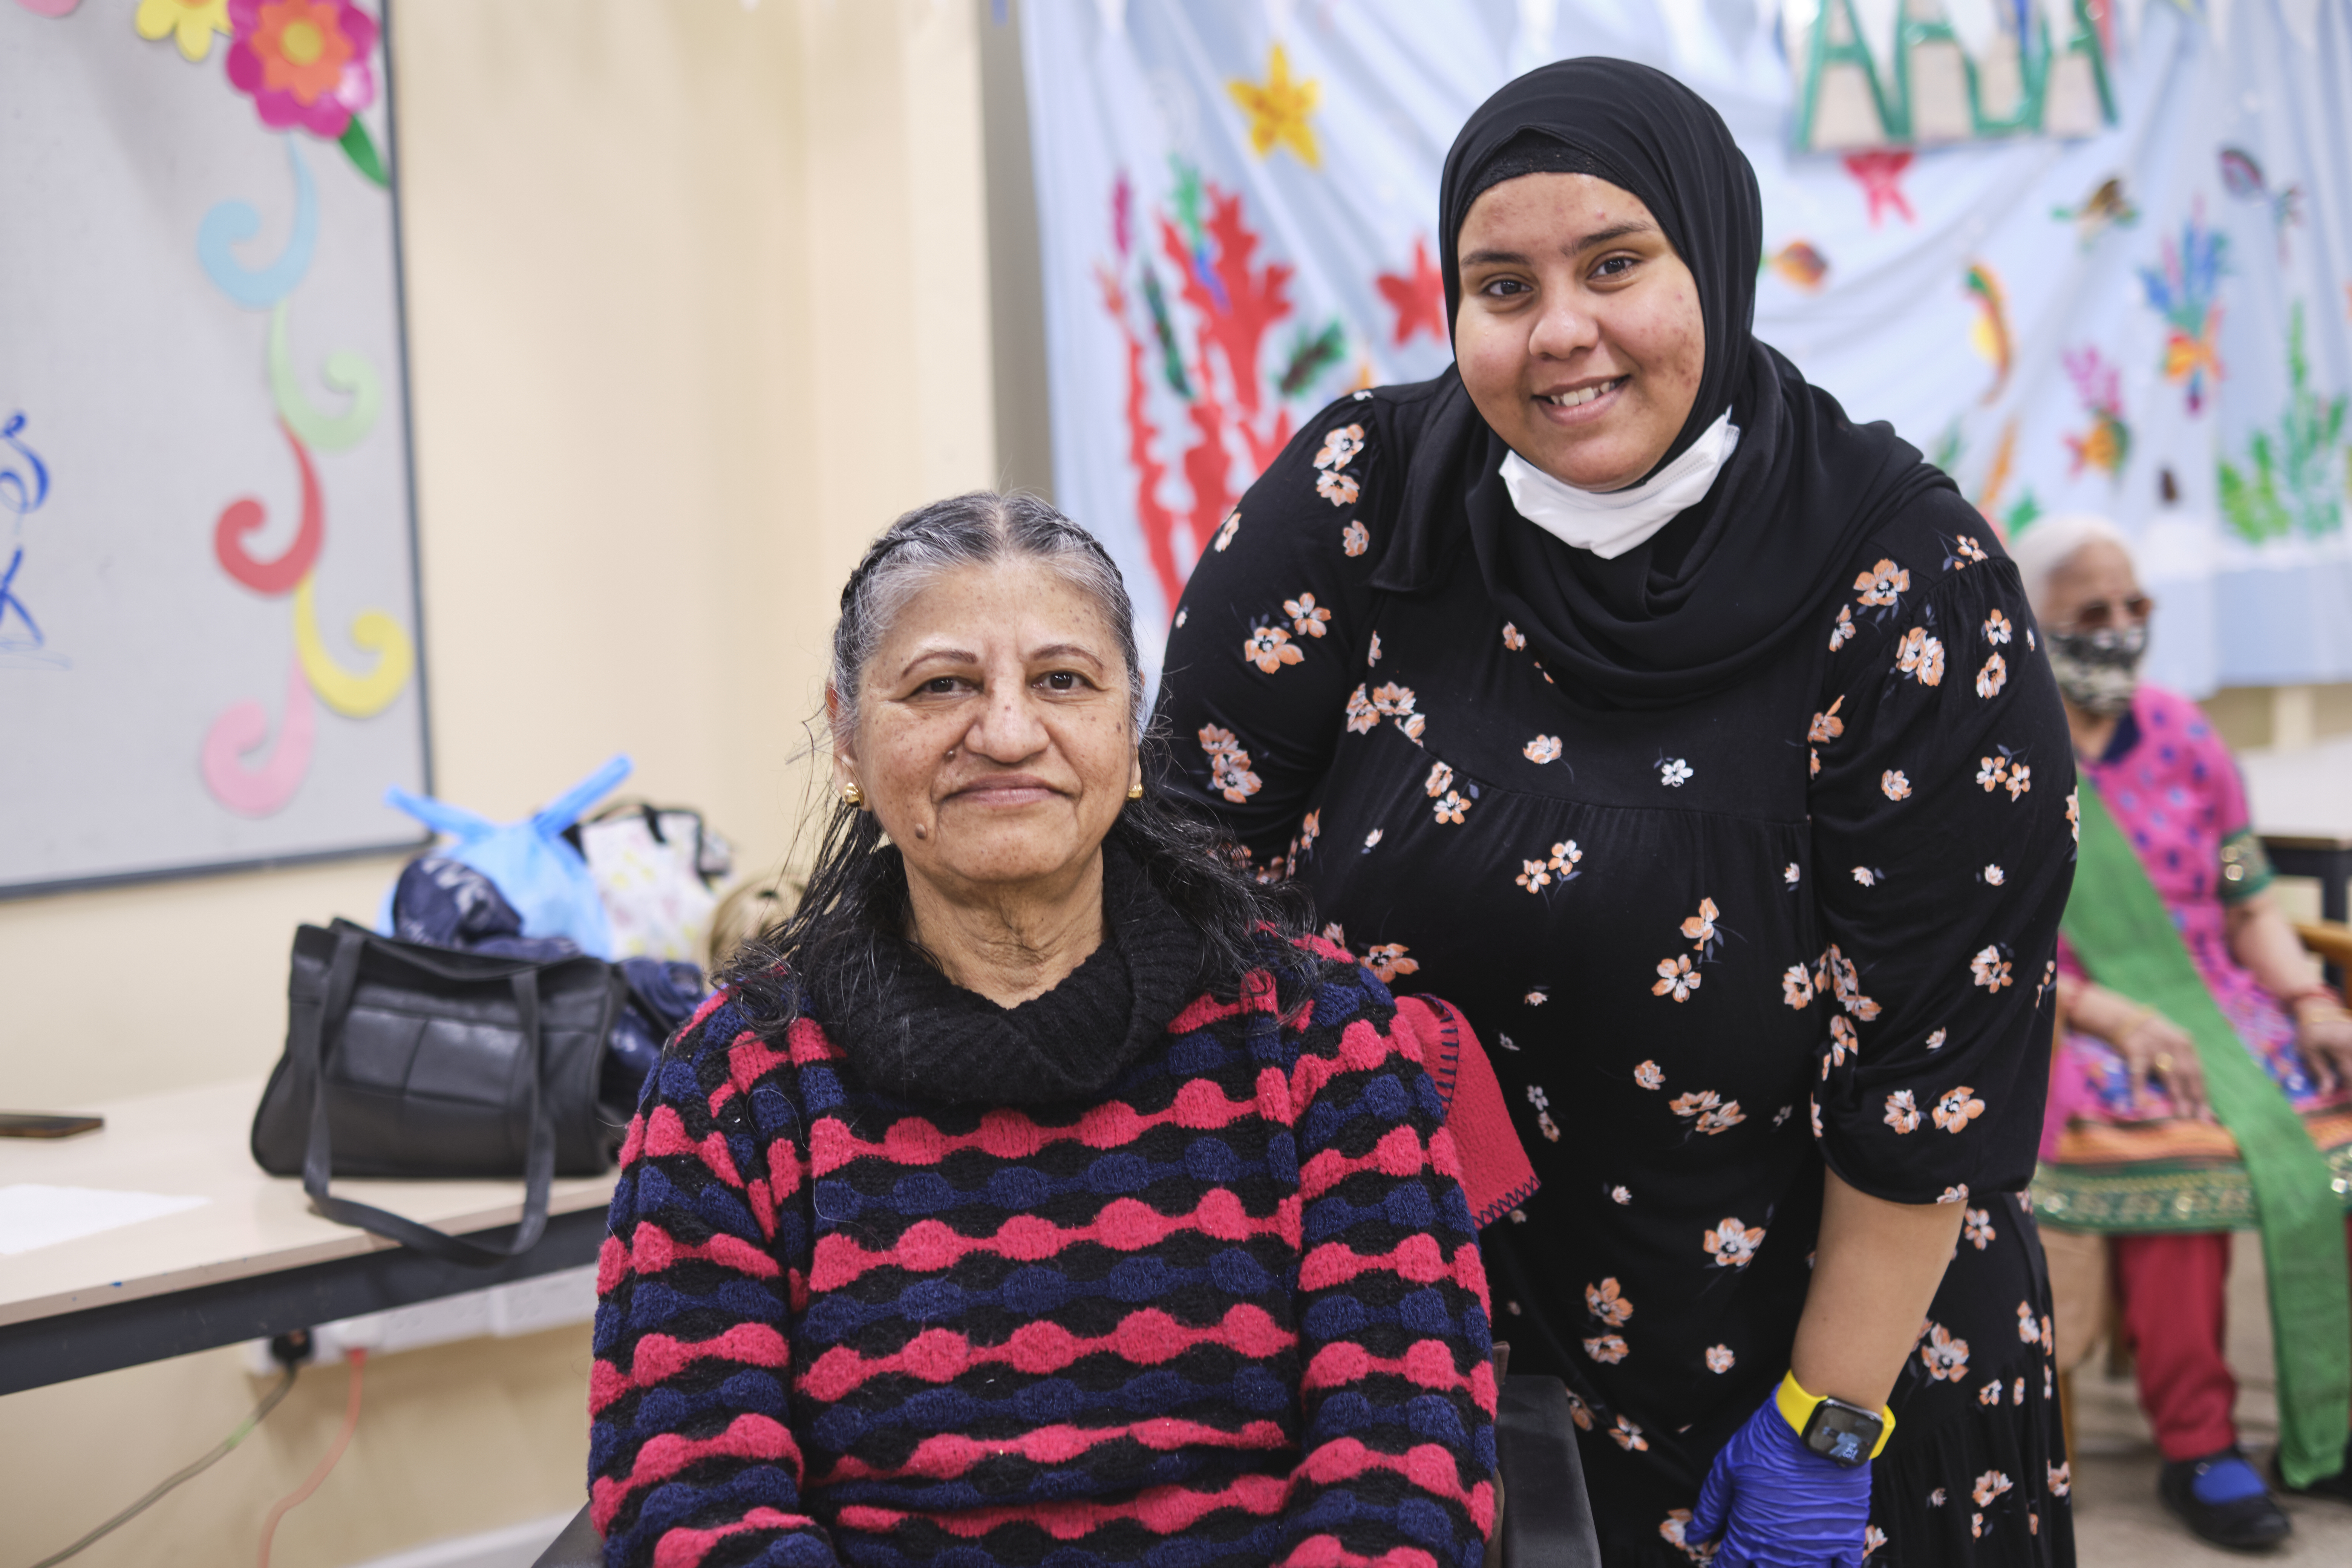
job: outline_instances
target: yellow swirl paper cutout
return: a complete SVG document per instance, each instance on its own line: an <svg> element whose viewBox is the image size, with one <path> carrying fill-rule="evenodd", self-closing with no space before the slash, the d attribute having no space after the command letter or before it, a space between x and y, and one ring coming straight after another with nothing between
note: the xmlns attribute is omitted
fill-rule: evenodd
<svg viewBox="0 0 2352 1568"><path fill-rule="evenodd" d="M268 342L268 373L273 398L281 418L312 450L341 451L356 445L370 431L382 407L381 382L366 359L353 350L339 350L327 356L320 375L327 386L350 395L350 405L340 416L321 413L308 401L293 366L288 330L288 305L282 300L273 310Z"/></svg>
<svg viewBox="0 0 2352 1568"><path fill-rule="evenodd" d="M362 610L352 621L349 640L357 647L378 655L373 668L360 676L341 668L328 650L318 629L313 576L306 576L293 595L295 640L301 666L314 693L333 711L357 720L372 717L388 706L404 687L415 668L414 647L395 620L381 610Z"/></svg>

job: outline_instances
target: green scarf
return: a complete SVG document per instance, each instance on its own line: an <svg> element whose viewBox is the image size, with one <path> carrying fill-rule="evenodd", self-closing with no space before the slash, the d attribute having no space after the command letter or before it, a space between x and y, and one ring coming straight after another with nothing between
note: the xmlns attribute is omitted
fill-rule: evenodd
<svg viewBox="0 0 2352 1568"><path fill-rule="evenodd" d="M2286 1096L2234 1032L2200 975L2179 931L2127 839L2084 776L2079 782L2079 861L2062 929L2093 979L2135 1003L2155 1008L2193 1038L2212 1110L2235 1140L2255 1195L2268 1280L2282 1430L2280 1465L2288 1484L2299 1487L2342 1468L2352 1407L2352 1289L2348 1289L2344 1203L2332 1185L2333 1173Z"/></svg>

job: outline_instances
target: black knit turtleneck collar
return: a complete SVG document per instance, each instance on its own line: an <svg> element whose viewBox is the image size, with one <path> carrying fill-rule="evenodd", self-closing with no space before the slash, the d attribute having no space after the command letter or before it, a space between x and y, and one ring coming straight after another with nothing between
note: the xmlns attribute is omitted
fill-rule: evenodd
<svg viewBox="0 0 2352 1568"><path fill-rule="evenodd" d="M1009 1009L951 982L908 943L892 937L876 944L878 973L873 991L824 1024L866 1084L888 1094L942 1102L1024 1105L1062 1102L1098 1094L1141 1057L1191 997L1202 966L1202 942L1191 924L1168 903L1126 851L1108 844L1104 850L1105 940L1080 965L1048 992Z"/></svg>

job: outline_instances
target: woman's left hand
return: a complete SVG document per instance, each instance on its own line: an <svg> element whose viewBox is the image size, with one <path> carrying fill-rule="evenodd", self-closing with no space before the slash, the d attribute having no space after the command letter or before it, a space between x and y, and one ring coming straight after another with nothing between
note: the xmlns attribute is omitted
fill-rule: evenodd
<svg viewBox="0 0 2352 1568"><path fill-rule="evenodd" d="M1855 1568L1864 1559L1871 1496L1871 1466L1841 1466L1806 1447L1780 1411L1776 1398L1769 1398L1717 1455L1697 1500L1685 1537L1694 1543L1722 1537L1713 1558L1715 1568Z"/></svg>
<svg viewBox="0 0 2352 1568"><path fill-rule="evenodd" d="M2343 1007L2313 1000L2301 1003L2295 1012L2298 1042L2305 1059L2319 1078L2322 1092L2331 1092L2352 1079L2352 1016Z"/></svg>

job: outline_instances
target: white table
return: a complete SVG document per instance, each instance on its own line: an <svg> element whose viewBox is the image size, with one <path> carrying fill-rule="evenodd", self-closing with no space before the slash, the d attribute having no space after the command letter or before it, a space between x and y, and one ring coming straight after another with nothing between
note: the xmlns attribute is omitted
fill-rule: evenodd
<svg viewBox="0 0 2352 1568"><path fill-rule="evenodd" d="M593 1262L600 1245L614 1175L559 1179L552 1184L547 1233L529 1253L490 1268L443 1263L311 1212L299 1179L270 1177L252 1162L247 1136L264 1086L257 1078L97 1105L56 1108L104 1115L102 1131L60 1141L0 1139L0 1186L24 1183L205 1197L196 1208L0 1258L0 1394ZM336 1182L335 1194L392 1209L442 1229L495 1243L510 1235L521 1214L521 1181L349 1181Z"/></svg>

